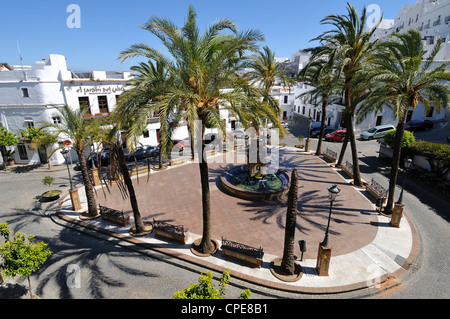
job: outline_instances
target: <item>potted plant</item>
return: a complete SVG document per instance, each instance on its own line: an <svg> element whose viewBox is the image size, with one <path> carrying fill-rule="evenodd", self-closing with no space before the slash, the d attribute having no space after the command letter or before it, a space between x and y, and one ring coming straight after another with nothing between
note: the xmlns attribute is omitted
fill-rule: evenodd
<svg viewBox="0 0 450 319"><path fill-rule="evenodd" d="M13 166L15 163L13 156L15 152L14 150L7 150L5 153L6 159L7 157L8 166Z"/></svg>
<svg viewBox="0 0 450 319"><path fill-rule="evenodd" d="M49 190L43 194L43 196L46 200L51 201L58 199L61 193L61 191L59 190ZM50 187L54 180L54 178L50 176L46 176L42 179L42 183L50 188Z"/></svg>

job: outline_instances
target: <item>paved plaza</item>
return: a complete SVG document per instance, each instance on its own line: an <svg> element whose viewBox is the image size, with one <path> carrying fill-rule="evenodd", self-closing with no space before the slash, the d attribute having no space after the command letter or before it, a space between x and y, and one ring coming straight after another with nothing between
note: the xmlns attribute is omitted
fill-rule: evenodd
<svg viewBox="0 0 450 319"><path fill-rule="evenodd" d="M291 283L282 282L270 273L270 263L274 258L283 256L284 230L287 206L287 198L270 201L250 201L231 196L220 189L220 176L238 164L239 151L227 153L227 162L222 153L208 157L211 204L212 238L220 242L223 238L264 249L263 267L259 269L241 265L223 258L220 251L209 257L195 257L189 249L192 242L201 237L202 227L201 184L198 163L188 162L159 171L152 170L150 175L143 173L133 180L140 211L144 220L159 220L189 228L189 242L184 245L156 239L153 233L143 237L131 237L128 233L129 227L119 227L101 220L83 221L79 219L80 212L73 212L67 195L61 202L59 216L64 219L111 235L130 242L163 252L192 263L220 271L228 268L233 276L264 286L288 291L314 293L328 293L349 291L372 286L376 288L395 283L395 279L406 271L418 252L416 232L405 214L399 228L390 227L389 218L378 213L375 208L374 201L363 189L354 187L344 175L322 158L295 148L283 147L279 149L280 168L289 174L295 167L299 172L298 207L295 241L306 240L307 250L299 262L304 274L299 281ZM318 276L315 269L319 244L324 238L330 206L327 189L335 183L341 191L333 205L329 239L332 249L329 276ZM107 188L97 187L98 204L121 210L132 216L130 201L123 196L116 184ZM81 202L86 207L84 188L79 188ZM295 245L296 256L300 256L299 246Z"/></svg>

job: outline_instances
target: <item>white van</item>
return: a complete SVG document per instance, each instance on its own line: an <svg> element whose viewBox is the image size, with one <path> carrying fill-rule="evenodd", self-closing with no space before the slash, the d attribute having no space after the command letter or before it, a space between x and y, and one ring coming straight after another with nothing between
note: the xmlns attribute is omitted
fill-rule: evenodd
<svg viewBox="0 0 450 319"><path fill-rule="evenodd" d="M393 125L380 125L371 128L368 130L360 134L360 137L365 140L369 140L374 139L383 138L386 132L396 129Z"/></svg>

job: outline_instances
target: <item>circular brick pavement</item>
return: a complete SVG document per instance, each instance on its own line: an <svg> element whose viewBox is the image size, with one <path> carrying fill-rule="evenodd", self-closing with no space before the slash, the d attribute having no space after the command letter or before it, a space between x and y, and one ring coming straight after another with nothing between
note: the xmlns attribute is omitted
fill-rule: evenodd
<svg viewBox="0 0 450 319"><path fill-rule="evenodd" d="M297 150L285 148L280 150L280 167L290 175L292 169L297 168L299 175L298 210L295 240L306 239L307 249L302 258L316 258L318 245L323 240L330 207L327 188L336 183L341 191L333 205L332 216L330 225L329 242L333 249L333 256L347 254L371 243L377 232L378 224L377 213L371 203L355 188L330 166L319 157ZM250 201L233 197L220 190L219 177L232 167L243 164L235 160L226 162L221 154L208 158L211 196L212 237L220 240L222 237L256 247L262 247L267 254L282 256L283 251L285 218L287 203L286 198L273 201ZM150 174L140 174L138 179L133 180L140 211L144 220L156 219L187 227L191 233L202 234L202 210L199 165L193 162ZM113 185L108 192L97 191L99 204L132 213L131 207L128 199L123 197L117 186ZM233 152L227 155L229 160L231 154L238 154ZM300 253L297 245L296 252Z"/></svg>

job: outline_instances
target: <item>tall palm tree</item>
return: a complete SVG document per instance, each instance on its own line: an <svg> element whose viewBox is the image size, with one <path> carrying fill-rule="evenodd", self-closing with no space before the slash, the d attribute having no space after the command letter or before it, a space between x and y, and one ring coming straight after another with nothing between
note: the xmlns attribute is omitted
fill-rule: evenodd
<svg viewBox="0 0 450 319"><path fill-rule="evenodd" d="M65 105L59 110L61 119L61 124L54 124L53 122L45 121L41 122L41 128L51 128L54 133L69 139L73 142L71 148L74 149L77 154L81 169L82 177L86 195L88 208L87 214L91 217L97 217L99 216L93 185L89 173L84 152L85 148L90 142L89 138L93 132L95 124L92 120L85 119L85 115L89 108L81 108L73 111L69 106Z"/></svg>
<svg viewBox="0 0 450 319"><path fill-rule="evenodd" d="M320 59L325 59L329 60L329 64L342 72L344 79L343 87L345 108L344 115L347 131L347 136L343 143L340 156L337 165L341 165L343 157L348 141L350 141L352 154L353 170L353 181L356 186L362 186L362 183L360 174L354 129L354 121L356 105L352 100L352 80L356 73L361 71L368 54L372 51L375 43L370 38L375 31L382 19L370 30L365 29L367 18L367 11L365 6L360 17L352 4L347 3L347 15L331 15L324 18L320 23L332 25L333 29L326 31L311 41L321 41L321 46L306 50L312 53L311 60Z"/></svg>
<svg viewBox="0 0 450 319"><path fill-rule="evenodd" d="M281 270L284 274L289 275L293 275L295 272L294 249L294 245L296 222L297 212L298 190L298 174L296 169L294 169L291 174L291 184L289 189L288 198L288 205L286 217L285 238L283 255L281 265Z"/></svg>
<svg viewBox="0 0 450 319"><path fill-rule="evenodd" d="M448 84L450 80L450 72L446 71L449 62L441 63L437 66L433 63L441 45L441 39L438 40L428 58L424 60L425 51L419 30L410 29L406 34L394 34L394 39L379 44L378 49L368 60L366 78L371 89L358 111L358 120L362 119L370 112L381 110L385 106L390 107L398 121L394 146L389 185L389 194L385 212L391 214L394 201L394 194L401 154L401 145L403 137L407 112L410 108L415 109L419 103L423 103L426 113L432 105L438 113L443 108L447 107L450 94L450 88Z"/></svg>
<svg viewBox="0 0 450 319"><path fill-rule="evenodd" d="M251 85L261 88L262 98L262 102L266 104L262 107L272 109L272 114L277 115L276 119L273 118L270 120L276 128L280 128L280 137L284 136L285 131L284 127L281 126L280 119L281 110L278 102L271 96L271 91L274 86L279 84L285 88L289 88L296 83L296 79L287 76L285 68L281 62L276 61L275 56L275 52L271 50L268 46L264 46L263 49L252 56L247 66L251 70L245 74L245 78L249 81ZM254 109L249 113L254 115L250 120L255 129L257 145L257 160L259 163L259 152L260 128L265 125L268 119L265 114L265 112L261 113ZM252 106L260 107L258 104Z"/></svg>
<svg viewBox="0 0 450 319"><path fill-rule="evenodd" d="M134 221L134 230L129 233L133 235L139 235L146 234L152 229L145 225L142 219L132 180L131 179L121 144L118 138L117 139L120 125L116 125L112 127L104 125L97 128L97 138L101 140L109 149L109 159L108 172L110 176L119 176L115 181L124 196L129 198L133 213Z"/></svg>
<svg viewBox="0 0 450 319"><path fill-rule="evenodd" d="M168 91L161 94L156 102L162 122L182 111L192 130L201 132L197 139L201 144L201 150L199 156L199 165L202 193L203 232L201 242L195 249L206 254L213 252L215 248L211 238L211 216L208 165L205 154L204 132L207 124L218 128L225 137L225 125L221 119L219 109L223 107L228 109L237 116L246 112L242 105L261 103L254 98L256 88L249 86L247 82L236 73L246 59L245 53L247 50L256 51L258 42L264 39L261 31L253 30L245 32L238 32L234 23L226 18L213 23L202 35L198 29L194 7L190 6L185 24L180 28L165 18L153 17L142 27L157 37L169 52L171 59L166 58L160 51L143 44L134 45L119 54L122 60L138 56L142 56L155 61L168 61L167 66L169 73L173 78L173 84ZM161 129L161 138L164 144L170 142L170 137ZM230 33L221 32L226 30Z"/></svg>
<svg viewBox="0 0 450 319"><path fill-rule="evenodd" d="M342 83L341 78L336 70L335 70L329 66L328 61L318 59L310 62L306 67L302 69L298 77L299 81L303 82L313 87L314 88L299 95L297 98L303 97L310 101L321 101L322 114L320 130L316 152L315 155L321 155L322 142L326 123L326 113L328 105L334 100L340 98L340 94L339 93L342 87Z"/></svg>

